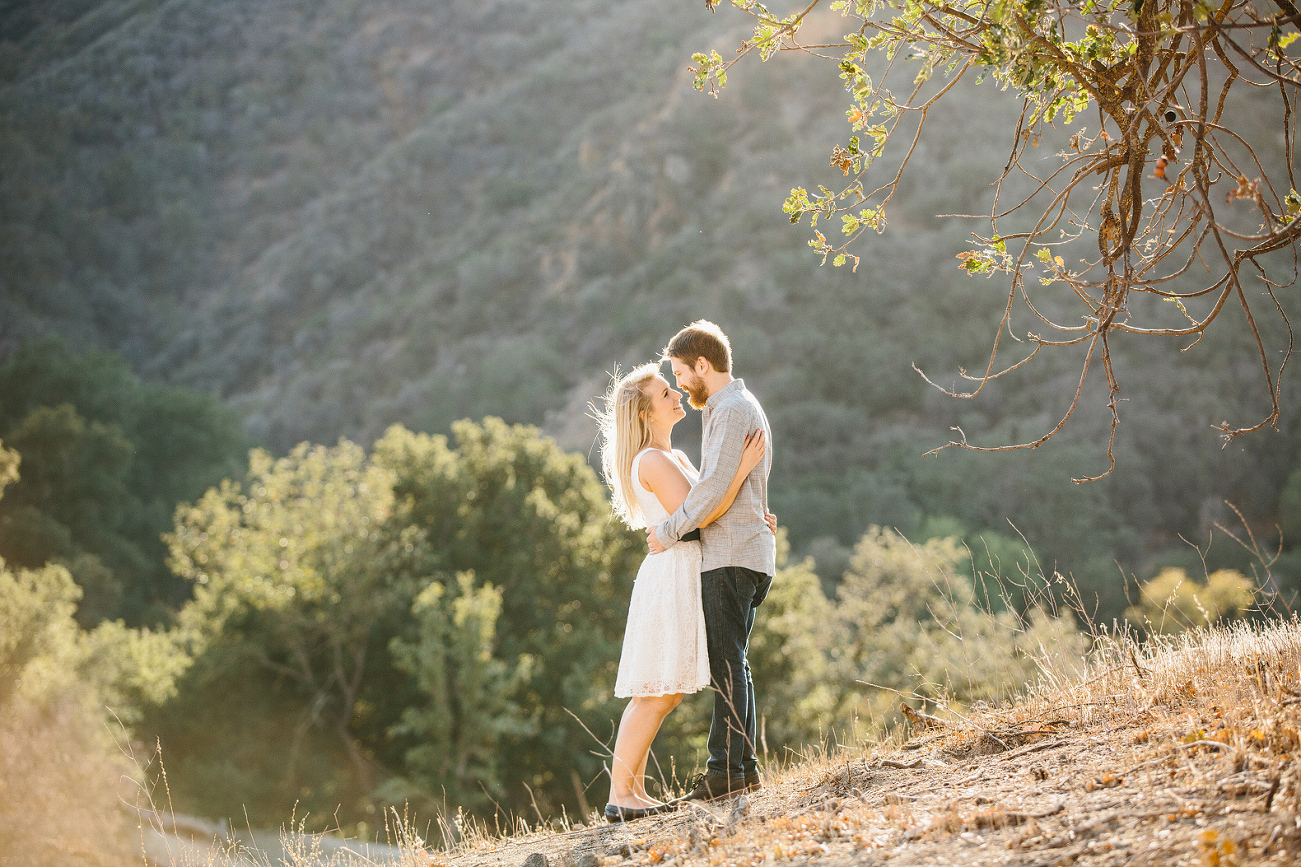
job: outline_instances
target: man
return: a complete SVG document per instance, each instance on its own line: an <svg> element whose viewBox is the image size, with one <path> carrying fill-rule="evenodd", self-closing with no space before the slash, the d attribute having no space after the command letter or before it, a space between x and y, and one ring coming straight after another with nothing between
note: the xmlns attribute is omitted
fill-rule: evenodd
<svg viewBox="0 0 1301 867"><path fill-rule="evenodd" d="M767 503L767 481L773 456L770 425L758 401L731 372L730 342L716 324L701 319L680 331L663 350L679 386L688 395L690 406L703 411L703 438L699 480L679 509L664 522L647 530L651 553L659 553L693 530L717 508L737 470L748 434L762 429L768 445L764 458L745 480L730 509L712 524L700 529L702 553L702 596L711 678L715 693L707 769L684 799L707 800L760 787L754 744L757 736L755 697L746 653L756 609L768 593L775 570L775 539L764 519Z"/></svg>

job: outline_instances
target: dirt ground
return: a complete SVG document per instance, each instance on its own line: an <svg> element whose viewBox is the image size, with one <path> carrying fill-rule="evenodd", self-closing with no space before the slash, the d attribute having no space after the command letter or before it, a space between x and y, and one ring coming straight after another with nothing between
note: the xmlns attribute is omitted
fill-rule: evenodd
<svg viewBox="0 0 1301 867"><path fill-rule="evenodd" d="M1010 708L915 730L914 738L901 746L878 746L771 775L761 790L739 798L685 806L673 813L620 825L596 824L556 833L538 833L431 856L429 864L466 867L555 867L776 864L823 865L1121 865L1301 865L1301 659L1295 629L1290 640L1266 647L1240 641L1233 646L1167 648L1164 657L1135 658L1131 671L1118 663L1094 678Z"/></svg>

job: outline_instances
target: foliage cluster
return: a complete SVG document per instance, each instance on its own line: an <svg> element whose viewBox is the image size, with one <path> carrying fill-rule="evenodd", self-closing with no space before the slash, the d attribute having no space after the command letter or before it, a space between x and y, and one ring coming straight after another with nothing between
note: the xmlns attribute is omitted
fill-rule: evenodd
<svg viewBox="0 0 1301 867"><path fill-rule="evenodd" d="M1119 336L1200 340L1229 306L1243 315L1268 403L1263 421L1217 425L1227 440L1280 422L1279 386L1293 345L1288 317L1275 290L1294 285L1297 275L1296 241L1301 237L1301 196L1295 174L1295 104L1301 93L1301 64L1294 49L1301 16L1289 0L1269 4L1180 0L1065 2L1014 0L993 5L962 0L835 0L828 8L843 15L843 41L807 46L799 33L821 0L783 17L756 0L731 0L754 19L754 30L735 53L768 59L780 51L799 51L835 61L849 99L847 117L853 136L832 150L830 166L853 178L838 190L795 188L783 207L793 224L809 215L815 251L838 266L860 258L849 250L869 230L879 233L906 171L936 105L961 97L955 87L967 73L1013 90L1022 105L1007 156L985 170L994 192L989 209L989 236L973 235L977 247L957 255L970 274L1008 274L1007 301L983 370L964 377L971 391L939 386L952 397L973 398L989 383L1025 365L1042 350L1082 349L1078 386L1059 420L1041 436L1006 446L977 446L963 435L949 444L971 449L1036 448L1060 432L1077 409L1090 371L1103 370L1112 446L1120 418L1112 342ZM738 57L725 61L716 51L693 55L696 89L721 88ZM832 244L817 227L819 220L841 223L842 239ZM1005 337L1024 344L1011 361L997 359ZM1060 148L1053 162L1034 155L1042 139ZM873 172L872 164L889 151L894 162ZM1250 102L1256 123L1247 123L1240 104ZM916 69L912 82L899 82L898 70ZM1277 316L1273 329L1257 324L1261 315ZM1110 445L1107 467L1098 479L1116 467ZM1098 127L1076 126L1087 113Z"/></svg>
<svg viewBox="0 0 1301 867"><path fill-rule="evenodd" d="M18 478L0 502L0 556L16 567L37 568L51 561L67 567L80 589L77 617L84 626L121 618L134 625L166 623L189 593L185 585L167 570L161 535L169 529L175 504L194 498L221 479L239 472L246 450L235 414L215 398L181 388L141 383L118 355L105 352L80 353L53 339L25 343L0 365L0 438L22 458Z"/></svg>
<svg viewBox="0 0 1301 867"><path fill-rule="evenodd" d="M176 634L127 628L120 622L105 622L87 632L73 617L81 592L64 566L53 564L34 569L14 568L0 560L0 777L4 782L0 806L0 858L12 865L41 865L66 857L68 852L91 855L104 864L129 864L133 861L129 818L120 805L132 802L130 788L138 770L125 760L118 746L146 708L157 705L173 695L175 681L190 661ZM15 479L18 454L0 444L0 487Z"/></svg>
<svg viewBox="0 0 1301 867"><path fill-rule="evenodd" d="M612 521L602 487L587 464L529 428L491 420L456 425L453 441L393 427L368 453L345 440L333 448L303 445L281 459L254 451L246 483L226 482L177 514L176 530L169 538L174 569L195 584L195 599L179 615L183 627L202 637L203 648L177 699L159 712L152 725L172 751L173 789L186 803L274 818L290 800L326 820L342 802L341 822L365 821L377 805L410 803L430 818L446 804L489 815L497 803L519 809L533 791L547 813L576 805L575 787L599 778L601 765L579 720L597 727L617 715L610 697L627 594L640 544ZM253 713L202 719L199 709L231 695L247 696L258 709Z"/></svg>
<svg viewBox="0 0 1301 867"><path fill-rule="evenodd" d="M1192 580L1183 568L1168 567L1140 587L1139 603L1126 611L1126 618L1149 633L1170 634L1242 617L1255 603L1255 588L1250 580L1236 570L1222 569L1209 574L1204 582Z"/></svg>
<svg viewBox="0 0 1301 867"><path fill-rule="evenodd" d="M844 743L897 722L900 697L967 708L976 702L998 703L1035 682L1040 671L1085 653L1089 643L1068 611L1058 611L1042 587L1020 610L993 611L977 597L972 577L962 567L972 559L955 538L937 538L916 546L895 532L872 526L856 545L848 568L831 598L823 593L810 560L788 566L779 574L752 641L752 656L770 744L779 748L835 739ZM977 577L998 580L997 574L980 573Z"/></svg>

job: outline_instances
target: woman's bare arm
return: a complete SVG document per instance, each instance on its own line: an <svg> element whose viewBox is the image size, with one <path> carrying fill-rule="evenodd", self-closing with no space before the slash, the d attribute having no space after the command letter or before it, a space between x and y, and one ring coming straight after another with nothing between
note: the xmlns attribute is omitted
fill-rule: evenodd
<svg viewBox="0 0 1301 867"><path fill-rule="evenodd" d="M691 483L680 464L666 453L657 449L646 451L641 459L638 468L640 481L647 490L654 494L666 511L671 514L681 506L691 488Z"/></svg>

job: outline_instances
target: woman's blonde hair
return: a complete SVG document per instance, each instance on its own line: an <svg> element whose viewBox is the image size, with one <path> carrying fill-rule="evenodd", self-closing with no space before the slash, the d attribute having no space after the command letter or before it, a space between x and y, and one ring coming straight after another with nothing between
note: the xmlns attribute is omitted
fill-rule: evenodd
<svg viewBox="0 0 1301 867"><path fill-rule="evenodd" d="M615 369L611 384L604 397L604 409L596 411L596 418L600 427L602 467L605 480L612 493L612 503L615 514L634 530L648 526L636 496L632 480L632 465L634 457L652 443L652 434L647 418L652 408L651 398L643 390L646 384L661 372L659 363L648 362L621 376Z"/></svg>

